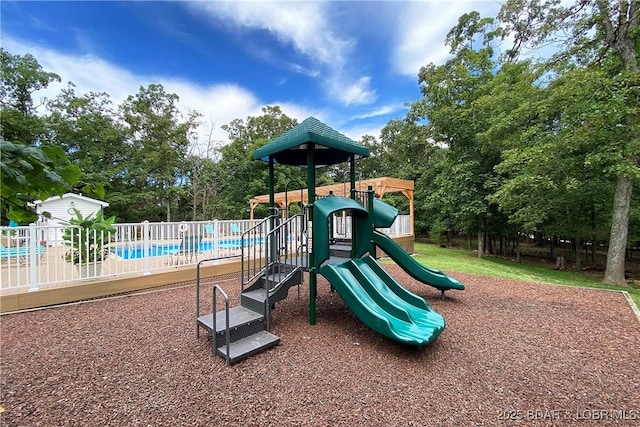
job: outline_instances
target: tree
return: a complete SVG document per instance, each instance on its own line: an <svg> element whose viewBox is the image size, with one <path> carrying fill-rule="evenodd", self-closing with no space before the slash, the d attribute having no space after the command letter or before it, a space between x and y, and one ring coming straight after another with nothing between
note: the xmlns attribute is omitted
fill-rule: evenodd
<svg viewBox="0 0 640 427"><path fill-rule="evenodd" d="M489 191L488 187L495 179L494 167L500 161L500 150L492 144L484 144L479 135L488 126L489 118L478 101L488 95L489 84L494 78L497 65L494 58L494 50L491 44L493 37L493 20L481 18L476 11L460 17L458 25L448 33L446 42L455 56L440 66L430 64L421 68L418 78L423 98L412 105L409 115L414 121L427 120L432 143L447 147L440 168L437 190L429 196L430 203L440 207L441 219L449 226L468 231L475 229L479 232L479 257L484 251L482 244L485 240L487 232L502 228L494 226L504 221L495 205L488 200ZM478 42L476 35L480 33L488 35Z"/></svg>
<svg viewBox="0 0 640 427"><path fill-rule="evenodd" d="M166 93L162 85L152 84L147 87L141 87L138 94L129 96L120 107L120 114L125 126L124 130L126 138L128 160L123 174L120 195L114 203L119 209L129 211L130 216L133 207L136 213L134 220L171 220L172 207L176 208L175 200L179 198L177 184L183 181L185 160L192 135L198 123L199 113L190 112L185 119L176 106L179 99L178 95Z"/></svg>
<svg viewBox="0 0 640 427"><path fill-rule="evenodd" d="M193 220L201 220L215 218L220 216L216 208L222 185L224 181L220 176L220 169L219 165L220 153L218 146L218 142L212 139L213 127L205 145L199 144L193 140L187 157L187 163L185 175L188 181L189 196L191 201L192 217Z"/></svg>
<svg viewBox="0 0 640 427"><path fill-rule="evenodd" d="M0 120L2 124L1 134L8 141L19 141L30 145L38 141L44 130L41 120L36 113L36 109L41 104L35 105L33 98L34 93L47 87L51 82L60 81L60 77L54 73L44 71L41 66L33 56L29 54L22 56L9 54L5 49L0 49L1 78L0 83Z"/></svg>
<svg viewBox="0 0 640 427"><path fill-rule="evenodd" d="M438 153L442 149L431 143L429 127L422 123L415 117L409 115L404 119L396 119L389 121L381 131L379 141L372 138L363 142L370 149L371 157L359 161L364 178L372 178L382 176L392 176L415 181L414 204L414 219L417 232L426 233L440 214L439 205L435 210L429 201L429 197L435 190L434 182ZM389 202L404 212L408 211L407 197L391 195L384 201Z"/></svg>
<svg viewBox="0 0 640 427"><path fill-rule="evenodd" d="M11 143L0 136L0 150L2 210L7 219L12 220L18 223L33 222L39 217L27 204L36 200L44 200L52 196L64 194L80 177L80 169L76 166L71 164L60 147L44 147L40 148L29 146L19 142Z"/></svg>
<svg viewBox="0 0 640 427"><path fill-rule="evenodd" d="M591 165L599 167L603 174L615 178L615 186L607 263L604 281L609 284L626 285L624 274L625 254L633 185L640 177L640 66L638 60L640 49L640 12L637 1L582 0L568 6L558 0L509 0L501 9L499 17L504 24L505 35L512 37L515 43L508 56L515 58L525 49L534 49L552 43L559 51L546 63L548 72L558 74L565 79L564 93L573 95L584 109L569 111L565 118L572 127L574 134L594 149L585 159ZM577 77L582 84L574 83Z"/></svg>
<svg viewBox="0 0 640 427"><path fill-rule="evenodd" d="M6 218L18 222L32 222L38 217L28 203L38 199L43 200L51 196L64 194L80 178L80 169L70 163L60 148L50 147L39 147L44 130L41 118L37 116L33 98L35 92L48 86L51 82L60 80L56 74L44 71L32 55L19 56L13 55L0 48L0 54L2 69L0 91L0 157L1 173L0 177L1 199L0 209Z"/></svg>
<svg viewBox="0 0 640 427"><path fill-rule="evenodd" d="M222 218L244 218L248 217L249 198L268 193L268 169L266 163L253 160L253 153L259 148L282 134L296 125L297 121L283 113L279 106L267 106L262 108L263 115L256 117L248 116L246 120L237 119L221 127L228 133L231 143L221 148L220 169L220 176L224 181L222 189L221 205L217 208ZM291 180L298 180L305 183L301 168L289 166L277 166L275 173L275 183L276 191L283 191L286 184Z"/></svg>
<svg viewBox="0 0 640 427"><path fill-rule="evenodd" d="M125 166L128 157L127 146L125 146L124 135L108 94L91 92L82 96L76 96L72 82L56 98L47 104L49 115L44 119L49 130L42 143L63 148L69 159L83 171L82 179L75 186L81 193L102 199L111 194L126 170Z"/></svg>

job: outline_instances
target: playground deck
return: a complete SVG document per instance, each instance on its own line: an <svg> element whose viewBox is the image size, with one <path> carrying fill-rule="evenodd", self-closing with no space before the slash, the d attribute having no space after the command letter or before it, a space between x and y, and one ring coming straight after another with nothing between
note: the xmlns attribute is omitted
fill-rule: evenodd
<svg viewBox="0 0 640 427"><path fill-rule="evenodd" d="M228 368L222 359L210 357L210 345L205 333L197 341L193 335L193 286L5 316L0 321L2 389L0 425L272 425L276 426L359 425L383 426L538 425L637 425L640 405L640 323L621 293L552 286L461 274L451 274L466 284L466 291L449 293L442 301L437 290L417 282L395 265L384 266L408 289L426 298L447 319L447 328L434 343L420 350L387 340L358 321L322 278L318 284L318 325L308 325L308 287L278 304L272 318L272 331L283 338L281 345ZM219 282L234 301L240 300L236 279Z"/></svg>

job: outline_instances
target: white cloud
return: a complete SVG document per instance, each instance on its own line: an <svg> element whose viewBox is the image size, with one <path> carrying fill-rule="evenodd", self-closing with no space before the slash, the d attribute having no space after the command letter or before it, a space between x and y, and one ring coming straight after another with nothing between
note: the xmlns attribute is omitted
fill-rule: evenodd
<svg viewBox="0 0 640 427"><path fill-rule="evenodd" d="M349 82L339 78L337 78L330 83L331 90L335 95L345 106L356 105L363 105L370 104L376 100L377 96L374 90L371 89L370 80L370 77L364 76L353 82Z"/></svg>
<svg viewBox="0 0 640 427"><path fill-rule="evenodd" d="M122 102L130 94L137 93L140 84L148 84L143 79L135 76L129 72L92 55L71 55L48 49L36 45L23 42L4 33L3 38L3 47L12 54L23 55L29 53L34 56L44 70L58 74L61 78L61 83L53 83L46 89L35 94L34 98L45 97L50 99L56 96L60 91L70 81L76 85L76 93L81 94L91 91L96 92L107 92L115 104Z"/></svg>
<svg viewBox="0 0 640 427"><path fill-rule="evenodd" d="M458 22L458 18L465 13L477 10L484 16L494 16L499 7L499 3L492 1L437 1L413 2L406 5L397 23L396 48L392 55L394 68L399 74L416 77L421 67L433 62L437 65L443 64L449 56L449 48L444 43L446 35Z"/></svg>
<svg viewBox="0 0 640 427"><path fill-rule="evenodd" d="M378 139L380 138L380 133L382 129L387 123L378 125L369 123L370 124L341 128L340 127L340 132L346 136L354 141L359 142L362 140L363 136L368 135L373 136Z"/></svg>
<svg viewBox="0 0 640 427"><path fill-rule="evenodd" d="M44 70L56 73L61 77L63 83L55 83L33 95L36 102L43 98L53 99L69 81L74 82L76 94L80 95L90 92L107 92L115 105L119 105L130 95L138 93L140 87L155 83L161 83L167 92L179 94L179 106L184 114L193 109L202 114L203 124L198 128L199 138L198 143L202 145L208 142L210 134L212 139L219 144L228 142L226 133L220 127L236 119L262 115L261 107L267 104L280 105L286 114L301 120L310 115L305 107L285 102L265 102L259 99L250 91L232 82L222 82L204 86L170 76L150 76L138 75L92 55L75 56L17 40L4 33L3 38L3 48L15 55L33 54Z"/></svg>
<svg viewBox="0 0 640 427"><path fill-rule="evenodd" d="M343 61L345 53L352 44L349 40L340 39L334 35L325 19L327 3L315 2L241 2L199 2L189 3L189 6L199 12L205 12L212 16L241 27L264 29L272 33L283 43L291 43L296 50L305 55L314 58L319 62L326 64Z"/></svg>
<svg viewBox="0 0 640 427"><path fill-rule="evenodd" d="M377 98L375 90L371 88L370 76L350 76L348 60L350 54L356 45L355 40L334 34L335 23L329 18L331 2L265 2L259 1L241 2L194 2L187 5L199 13L206 13L215 19L240 28L268 30L281 43L285 45L289 44L312 63L312 67L299 64L283 63L284 67L312 77L324 78L323 84L330 99L339 100L344 106L370 104ZM266 62L272 62L263 52L249 49L254 54Z"/></svg>
<svg viewBox="0 0 640 427"><path fill-rule="evenodd" d="M353 116L352 119L357 120L361 119L365 119L382 116L385 116L401 110L405 109L404 104L397 104L393 105L384 105L377 108L358 115Z"/></svg>

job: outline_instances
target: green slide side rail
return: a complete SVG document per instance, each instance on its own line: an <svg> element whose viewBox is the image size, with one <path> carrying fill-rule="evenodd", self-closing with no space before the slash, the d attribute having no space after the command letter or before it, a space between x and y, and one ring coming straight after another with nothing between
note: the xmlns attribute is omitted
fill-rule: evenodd
<svg viewBox="0 0 640 427"><path fill-rule="evenodd" d="M437 338L445 328L444 318L438 313L432 310L426 301L420 297L407 291L391 275L378 273L382 269L375 260L369 257L362 259L352 259L339 264L327 264L320 268L319 273L325 277L345 302L352 312L368 327L386 337L398 342L413 346L421 347L428 344Z"/></svg>
<svg viewBox="0 0 640 427"><path fill-rule="evenodd" d="M430 268L421 264L412 257L394 241L388 236L377 231L374 231L374 243L379 247L406 272L415 279L421 282L429 285L439 290L444 291L453 289L458 290L464 290L465 286L457 280L445 274L438 270Z"/></svg>

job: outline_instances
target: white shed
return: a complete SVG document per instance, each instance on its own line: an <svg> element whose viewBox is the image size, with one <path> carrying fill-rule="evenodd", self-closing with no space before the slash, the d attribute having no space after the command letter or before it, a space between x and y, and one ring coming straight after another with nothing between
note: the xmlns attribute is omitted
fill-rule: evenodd
<svg viewBox="0 0 640 427"><path fill-rule="evenodd" d="M109 203L103 201L72 193L67 193L62 196L55 196L42 201L39 200L32 203L39 215L45 212L50 212L51 219L42 219L38 225L52 227L44 230L44 238L50 246L63 244L62 237L62 228L75 214L73 208L78 209L84 217L103 209L109 206Z"/></svg>

